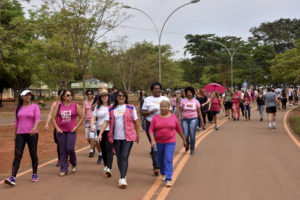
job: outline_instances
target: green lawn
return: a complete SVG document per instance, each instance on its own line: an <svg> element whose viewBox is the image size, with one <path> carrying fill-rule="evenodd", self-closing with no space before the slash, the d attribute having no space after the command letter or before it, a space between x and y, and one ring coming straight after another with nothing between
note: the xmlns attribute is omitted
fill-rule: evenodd
<svg viewBox="0 0 300 200"><path fill-rule="evenodd" d="M295 112L294 110L291 116L290 119L290 121L291 127L298 136L300 137L300 108L299 106L296 110L295 108Z"/></svg>

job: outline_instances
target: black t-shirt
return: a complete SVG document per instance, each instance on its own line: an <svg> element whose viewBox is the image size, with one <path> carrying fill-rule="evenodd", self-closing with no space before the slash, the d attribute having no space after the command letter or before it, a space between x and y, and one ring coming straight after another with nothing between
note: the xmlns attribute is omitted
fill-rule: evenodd
<svg viewBox="0 0 300 200"><path fill-rule="evenodd" d="M207 104L204 106L202 106L203 104L207 102L207 96L202 96L204 97L198 97L196 98L199 102L201 106L201 110L208 110L208 104Z"/></svg>

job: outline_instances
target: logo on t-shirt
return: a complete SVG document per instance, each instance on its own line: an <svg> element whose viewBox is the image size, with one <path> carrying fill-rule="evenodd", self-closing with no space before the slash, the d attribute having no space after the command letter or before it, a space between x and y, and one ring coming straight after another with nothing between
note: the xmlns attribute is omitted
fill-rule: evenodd
<svg viewBox="0 0 300 200"><path fill-rule="evenodd" d="M187 110L196 110L196 105L193 103L187 103L184 105L184 109Z"/></svg>
<svg viewBox="0 0 300 200"><path fill-rule="evenodd" d="M61 111L61 114L62 122L70 122L71 120L72 111L70 110L63 110L65 111Z"/></svg>

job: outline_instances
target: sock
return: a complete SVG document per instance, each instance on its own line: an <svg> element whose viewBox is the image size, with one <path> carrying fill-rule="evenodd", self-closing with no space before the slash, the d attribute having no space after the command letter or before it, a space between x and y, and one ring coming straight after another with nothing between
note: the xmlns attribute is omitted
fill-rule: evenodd
<svg viewBox="0 0 300 200"><path fill-rule="evenodd" d="M272 126L272 123L269 123L269 128L273 127Z"/></svg>
<svg viewBox="0 0 300 200"><path fill-rule="evenodd" d="M90 149L90 152L93 152L93 149Z"/></svg>
<svg viewBox="0 0 300 200"><path fill-rule="evenodd" d="M97 155L102 156L102 152L101 152Z"/></svg>
<svg viewBox="0 0 300 200"><path fill-rule="evenodd" d="M273 127L276 127L276 121L273 121Z"/></svg>

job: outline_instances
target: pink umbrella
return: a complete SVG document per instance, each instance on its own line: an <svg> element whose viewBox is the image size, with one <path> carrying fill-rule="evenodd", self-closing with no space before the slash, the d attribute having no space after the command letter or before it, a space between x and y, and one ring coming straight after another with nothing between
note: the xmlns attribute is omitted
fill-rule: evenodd
<svg viewBox="0 0 300 200"><path fill-rule="evenodd" d="M207 84L204 88L205 91L211 93L215 91L216 91L221 94L222 93L226 92L225 91L225 89L222 85L215 83L209 83L211 84Z"/></svg>

